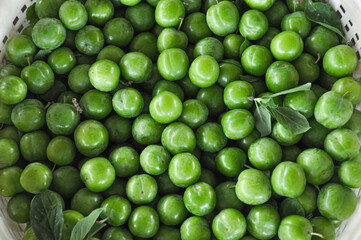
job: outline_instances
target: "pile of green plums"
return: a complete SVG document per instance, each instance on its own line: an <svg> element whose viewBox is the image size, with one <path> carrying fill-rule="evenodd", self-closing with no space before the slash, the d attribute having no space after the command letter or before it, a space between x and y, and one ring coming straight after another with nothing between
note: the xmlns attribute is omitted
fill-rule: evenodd
<svg viewBox="0 0 361 240"><path fill-rule="evenodd" d="M11 198L7 206L9 217L19 223L28 223L31 198L47 189L56 192L63 205L64 226L61 240L68 240L75 224L97 208L102 207L101 219L107 219L107 226L91 240L113 240L151 239L158 240L266 240L270 239L291 240L335 240L335 229L354 212L358 200L352 189L361 187L361 156L359 140L361 133L361 113L354 108L361 100L361 84L351 75L359 62L355 53L334 31L310 21L303 11L307 1L291 0L246 0L242 1L194 0L39 0L27 9L27 16L31 23L21 34L11 37L6 43L7 64L0 69L0 195ZM296 134L272 118L272 134L263 137L254 125L255 98L290 89L311 82L312 89L274 97L275 104L298 111L309 121L310 129L302 134ZM38 240L29 224L23 240Z"/></svg>

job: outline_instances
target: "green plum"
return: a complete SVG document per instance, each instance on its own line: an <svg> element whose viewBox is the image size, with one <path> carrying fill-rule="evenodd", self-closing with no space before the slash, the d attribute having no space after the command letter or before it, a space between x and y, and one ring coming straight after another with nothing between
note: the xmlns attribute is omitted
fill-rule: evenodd
<svg viewBox="0 0 361 240"><path fill-rule="evenodd" d="M251 164L257 168L261 170L269 170L275 167L281 161L282 157L282 150L280 146L276 141L272 139L267 137L263 137L258 139L252 143L249 147L248 152L248 157ZM272 151L269 150L272 149Z"/></svg>
<svg viewBox="0 0 361 240"><path fill-rule="evenodd" d="M293 88L297 86L299 81L299 75L295 67L290 63L283 61L276 61L271 64L267 70L266 75L266 84L268 89L272 92L278 92Z"/></svg>
<svg viewBox="0 0 361 240"><path fill-rule="evenodd" d="M277 60L284 61L292 61L296 59L302 54L304 47L304 45L303 41L301 37L298 33L291 31L283 31L274 37L271 42L270 49L273 55Z"/></svg>
<svg viewBox="0 0 361 240"><path fill-rule="evenodd" d="M251 205L257 205L262 204L268 201L271 197L272 192L269 178L261 171L256 169L247 169L242 171L238 177L238 180L236 186L236 194L239 200L246 204Z"/></svg>
<svg viewBox="0 0 361 240"><path fill-rule="evenodd" d="M129 200L135 204L147 204L153 201L155 198L157 194L158 189L156 180L151 176L146 174L141 174L139 175L133 175L128 181L126 187L126 194Z"/></svg>
<svg viewBox="0 0 361 240"><path fill-rule="evenodd" d="M217 239L228 240L239 239L245 235L247 229L247 225L246 220L243 214L237 210L235 209L227 209L223 210L215 216L212 223L212 227L213 233Z"/></svg>
<svg viewBox="0 0 361 240"><path fill-rule="evenodd" d="M212 122L208 122L199 127L196 132L197 146L198 146L200 150L208 152L217 152L223 149L227 144L227 138L224 133L222 129L222 126L217 123Z"/></svg>
<svg viewBox="0 0 361 240"><path fill-rule="evenodd" d="M74 143L73 140L67 137L63 136L57 136L50 141L47 147L47 158L52 162L58 165L68 165L72 163L75 159L76 153L76 148Z"/></svg>
<svg viewBox="0 0 361 240"><path fill-rule="evenodd" d="M28 65L30 65L34 58L35 53L37 49L33 42L32 41L31 37L23 35L19 35L12 37L6 42L5 46L6 54L9 60L14 64L18 66L24 67ZM4 78L6 69L1 71L4 73L2 74ZM5 74L8 75L13 75L15 74L10 74L9 70L9 74Z"/></svg>
<svg viewBox="0 0 361 240"><path fill-rule="evenodd" d="M59 9L64 1L62 0L39 0L34 4L35 6L35 14L38 18L42 19L43 18L50 17L57 18Z"/></svg>
<svg viewBox="0 0 361 240"><path fill-rule="evenodd" d="M209 227L209 225L207 221L204 217L195 216L191 216L183 222L180 228L181 235L181 239L184 240L209 240L211 237L211 231Z"/></svg>
<svg viewBox="0 0 361 240"><path fill-rule="evenodd" d="M317 185L321 185L327 183L332 177L334 173L334 165L333 160L328 153L323 150L315 148L311 148L303 151L297 158L297 163L303 168L306 175L307 182L311 184Z"/></svg>
<svg viewBox="0 0 361 240"><path fill-rule="evenodd" d="M346 45L339 45L328 49L323 58L323 66L325 71L332 76L337 77L342 77L352 73L355 69L357 65L358 60L357 59L356 53L354 51L350 46Z"/></svg>
<svg viewBox="0 0 361 240"><path fill-rule="evenodd" d="M195 184L190 186L185 190L184 195L183 197L185 206L190 213L197 216L204 216L212 212L214 209L216 205L216 195L214 189L208 184L203 182L199 182Z"/></svg>
<svg viewBox="0 0 361 240"><path fill-rule="evenodd" d="M11 197L15 195L24 191L20 183L20 177L23 170L19 167L13 166L9 167L7 167L0 170L0 194L5 197Z"/></svg>
<svg viewBox="0 0 361 240"><path fill-rule="evenodd" d="M237 28L240 20L240 15L237 8L234 3L233 3L226 1L222 1L217 4L210 7L207 12L207 23L212 32L219 36L225 36L236 31Z"/></svg>
<svg viewBox="0 0 361 240"><path fill-rule="evenodd" d="M191 64L190 68L189 69L189 77L193 84L199 87L204 88L209 87L216 83L219 75L220 70L219 69L219 65L216 60L212 57L207 55L201 55L196 58Z"/></svg>
<svg viewBox="0 0 361 240"><path fill-rule="evenodd" d="M185 8L183 4L180 0L160 0L156 7L155 12L155 19L158 25L162 26L163 27L177 27L181 22L185 15Z"/></svg>
<svg viewBox="0 0 361 240"><path fill-rule="evenodd" d="M301 134L293 134L292 131L291 131L278 122L277 122L273 125L272 134L272 138L276 140L280 145L285 146L290 146L295 144L299 142L301 139L303 135Z"/></svg>
<svg viewBox="0 0 361 240"><path fill-rule="evenodd" d="M338 171L338 175L341 182L345 185L351 188L358 188L361 184L360 178L358 174L357 174L360 169L361 165L361 163L359 162L350 160L343 163L341 165Z"/></svg>
<svg viewBox="0 0 361 240"><path fill-rule="evenodd" d="M255 9L262 11L265 11L269 9L275 2L275 0L245 0L245 2L250 8Z"/></svg>
<svg viewBox="0 0 361 240"><path fill-rule="evenodd" d="M22 101L26 98L27 94L27 89L28 89L26 84L21 78L14 76L10 75L5 77L1 79L0 84L0 101L5 104L16 104Z"/></svg>
<svg viewBox="0 0 361 240"><path fill-rule="evenodd" d="M249 83L245 81L235 81L228 84L227 85L224 90L224 102L226 106L230 109L235 109L239 108L248 109L252 107L253 103L254 102L248 99L250 97L254 97L255 95L255 91L253 86Z"/></svg>
<svg viewBox="0 0 361 240"><path fill-rule="evenodd" d="M343 96L347 99L351 101L354 106L358 104L361 100L361 87L360 83L353 78L351 77L345 77L336 81L333 85L331 91L334 91L338 93Z"/></svg>
<svg viewBox="0 0 361 240"><path fill-rule="evenodd" d="M187 216L188 212L184 203L182 195L172 194L171 195L167 195L161 198L158 203L157 205L157 209L159 216L161 222L169 226L175 226L183 222Z"/></svg>
<svg viewBox="0 0 361 240"><path fill-rule="evenodd" d="M53 175L50 169L45 165L41 163L35 162L36 163L31 163L25 167L25 168L22 172L20 178L20 183L24 190L28 192L33 194L37 194L49 188L53 178Z"/></svg>
<svg viewBox="0 0 361 240"><path fill-rule="evenodd" d="M279 195L289 197L295 198L301 196L304 191L306 187L306 176L304 171L302 167L298 164L293 162L286 161L277 165L277 167L273 170L271 178L271 182L273 190Z"/></svg>
<svg viewBox="0 0 361 240"><path fill-rule="evenodd" d="M16 105L13 109L11 115L11 119L16 128L24 132L30 132L38 130L44 126L45 122L45 112L43 104L38 100L34 99L27 99L22 102Z"/></svg>
<svg viewBox="0 0 361 240"><path fill-rule="evenodd" d="M314 27L309 35L305 40L305 50L311 54L315 57L323 57L327 51L329 49L339 44L339 39L336 33L329 29L323 26L317 26L315 27Z"/></svg>
<svg viewBox="0 0 361 240"><path fill-rule="evenodd" d="M154 8L149 5L150 4L144 3L140 3L136 5L128 7L125 12L125 16L130 22L136 31L141 32L147 31L151 30L155 23L155 19Z"/></svg>
<svg viewBox="0 0 361 240"><path fill-rule="evenodd" d="M67 1L62 4L59 9L59 17L66 28L70 30L79 30L86 25L86 24L88 20L88 14L86 9L84 5L78 1L74 0L70 0L72 1Z"/></svg>
<svg viewBox="0 0 361 240"><path fill-rule="evenodd" d="M109 217L108 223L112 226L120 226L124 224L125 224L129 217L131 212L131 205L129 201L123 197L114 195L104 200L101 206L104 209L101 215L101 218L105 219L105 218Z"/></svg>
<svg viewBox="0 0 361 240"><path fill-rule="evenodd" d="M296 215L290 215L283 219L282 220L279 227L278 232L278 236L280 240L289 240L293 239L304 240L311 240L313 229L311 224L309 220L304 217Z"/></svg>
<svg viewBox="0 0 361 240"><path fill-rule="evenodd" d="M88 15L88 20L89 24L95 25L102 26L109 20L113 17L114 13L114 7L111 1L109 0L87 0L85 4L84 5L87 11Z"/></svg>
<svg viewBox="0 0 361 240"><path fill-rule="evenodd" d="M139 52L131 52L123 56L120 62L120 68L122 75L122 76L125 80L134 82L139 83L143 82L147 80L151 77L153 65L151 59L144 54Z"/></svg>
<svg viewBox="0 0 361 240"><path fill-rule="evenodd" d="M32 162L39 161L43 161L47 160L46 152L48 143L50 142L50 138L48 134L41 130L31 132L23 135L20 141L20 147L21 153L25 160Z"/></svg>
<svg viewBox="0 0 361 240"><path fill-rule="evenodd" d="M308 36L311 30L311 22L307 17L305 13L301 11L298 11L291 13L284 16L282 20L281 25L282 31L293 31L299 34L302 38L303 39Z"/></svg>
<svg viewBox="0 0 361 240"><path fill-rule="evenodd" d="M74 196L76 192L82 188L83 187L83 183L80 177L80 173L78 169L72 166L64 166L57 169L53 172L53 177L52 186L59 194L65 198L70 198Z"/></svg>
<svg viewBox="0 0 361 240"><path fill-rule="evenodd" d="M257 40L263 37L267 31L268 29L268 22L267 18L264 13L258 10L252 9L243 13L239 25L239 30L243 37L247 39L248 40Z"/></svg>
<svg viewBox="0 0 361 240"><path fill-rule="evenodd" d="M275 236L277 233L278 228L281 220L279 214L273 206L268 204L263 205L254 206L250 211L247 217L247 228L249 233L253 236L259 239L269 239Z"/></svg>
<svg viewBox="0 0 361 240"><path fill-rule="evenodd" d="M152 208L148 206L140 206L136 208L135 208L131 214L128 221L128 226L130 231L134 236L139 237L148 238L152 238L157 232L159 228L159 217L156 211Z"/></svg>
<svg viewBox="0 0 361 240"><path fill-rule="evenodd" d="M114 90L117 86L119 82L120 74L120 70L117 64L112 61L108 60L99 60L94 63L89 69L89 79L94 88L104 92L108 92Z"/></svg>
<svg viewBox="0 0 361 240"><path fill-rule="evenodd" d="M81 178L84 183L89 190L93 192L101 192L106 190L112 185L115 180L116 175L115 170L110 161L106 159L101 157L97 157L86 161L81 168L80 173Z"/></svg>
<svg viewBox="0 0 361 240"><path fill-rule="evenodd" d="M173 28L167 28L163 29L158 37L157 42L157 47L160 53L167 49L174 48L179 48L185 51L188 45L188 39L187 35L183 31L179 31Z"/></svg>
<svg viewBox="0 0 361 240"><path fill-rule="evenodd" d="M0 168L4 168L9 167L13 165L19 160L20 154L19 148L17 143L12 139L8 138L0 138L1 147L0 156Z"/></svg>
<svg viewBox="0 0 361 240"><path fill-rule="evenodd" d="M110 154L109 159L115 170L117 176L120 177L128 177L134 174L138 171L140 164L139 154L137 152L134 148L128 146L125 146L114 149Z"/></svg>
<svg viewBox="0 0 361 240"><path fill-rule="evenodd" d="M211 37L212 33L206 21L206 15L203 13L199 12L195 12L190 14L185 18L185 19L182 26L182 29L187 36L190 43L196 44L198 41L202 39L207 37Z"/></svg>
<svg viewBox="0 0 361 240"><path fill-rule="evenodd" d="M215 117L216 117L220 116L222 112L223 113L226 108L226 106L224 100L224 89L217 84L215 84L210 87L198 89L200 90L198 92L195 98L203 102L207 107L209 111L209 115Z"/></svg>
<svg viewBox="0 0 361 240"><path fill-rule="evenodd" d="M104 37L103 33L100 29L96 27L91 25L87 25L78 31L75 37L75 43L76 47L79 52L89 56L98 54L103 47L104 45Z"/></svg>
<svg viewBox="0 0 361 240"><path fill-rule="evenodd" d="M74 140L77 148L79 152L88 157L94 157L98 155L104 151L107 147L109 142L109 136L107 130L103 124L95 120L87 120L80 123L77 127L74 132Z"/></svg>
<svg viewBox="0 0 361 240"><path fill-rule="evenodd" d="M324 147L326 151L330 154L333 159L337 161L345 161L356 156L360 149L360 145L358 140L358 136L351 130L343 128L339 128L329 133L325 139L324 143Z"/></svg>
<svg viewBox="0 0 361 240"><path fill-rule="evenodd" d="M322 95L318 100L315 106L314 115L317 122L327 128L332 129L338 128L342 126L348 122L352 116L353 108L352 102L343 97L339 94L333 91L329 91Z"/></svg>
<svg viewBox="0 0 361 240"><path fill-rule="evenodd" d="M174 81L182 79L187 75L187 73L189 66L189 60L187 54L182 49L178 48L171 48L163 51L161 53L158 58L157 63L158 68L159 72L163 78L170 81Z"/></svg>
<svg viewBox="0 0 361 240"><path fill-rule="evenodd" d="M87 216L95 209L100 207L104 199L103 198L102 194L98 193L92 192L86 188L81 188L81 189L77 191L74 195L71 200L71 209L75 210L79 212L85 216Z"/></svg>
<svg viewBox="0 0 361 240"><path fill-rule="evenodd" d="M193 154L189 153L181 153L177 154L171 159L168 170L169 177L173 184L179 187L183 187L184 188L189 186L197 182L201 175L201 167L199 161Z"/></svg>
<svg viewBox="0 0 361 240"><path fill-rule="evenodd" d="M246 72L247 72L252 75L257 76L263 76L272 62L272 55L271 53L266 47L257 45L251 45L250 47L246 48L242 54L241 58L242 66Z"/></svg>
<svg viewBox="0 0 361 240"><path fill-rule="evenodd" d="M42 18L35 24L32 33L32 38L35 45L40 48L46 50L53 50L57 48L61 45L62 45L65 40L66 36L66 30L64 26L61 22L61 21L55 18Z"/></svg>
<svg viewBox="0 0 361 240"><path fill-rule="evenodd" d="M223 131L226 137L232 140L236 140L244 138L252 132L254 128L254 119L252 115L248 110L242 109L234 109L224 113L224 114L221 119L221 123Z"/></svg>
<svg viewBox="0 0 361 240"><path fill-rule="evenodd" d="M42 94L49 90L53 85L55 79L53 71L47 63L43 61L35 61L32 65L25 67L21 72L21 78L23 79L27 86L29 91L36 94Z"/></svg>
<svg viewBox="0 0 361 240"><path fill-rule="evenodd" d="M350 217L356 208L357 200L356 196L354 192L348 188L342 185L335 183L329 183L322 188L318 196L317 203L318 209L323 216L328 218L332 220L344 220Z"/></svg>
<svg viewBox="0 0 361 240"><path fill-rule="evenodd" d="M165 124L170 123L178 119L181 115L183 106L179 98L174 94L170 92L166 91L160 93L152 99L152 100L149 107L150 115L151 115L153 119L162 124Z"/></svg>
<svg viewBox="0 0 361 240"><path fill-rule="evenodd" d="M112 101L111 96L109 93L98 91L100 90L93 89L88 91L80 98L79 105L82 110L82 113L86 118L99 120L103 119L109 115L111 113L112 109Z"/></svg>
<svg viewBox="0 0 361 240"><path fill-rule="evenodd" d="M168 125L163 131L161 139L162 145L173 155L184 152L191 152L195 149L196 145L196 137L192 129L185 124L180 122L176 122Z"/></svg>
<svg viewBox="0 0 361 240"><path fill-rule="evenodd" d="M50 106L47 111L46 116L46 121L47 125L51 132L58 135L68 135L72 134L79 123L80 121L80 114L75 106L71 105L72 104L59 103L55 103Z"/></svg>
<svg viewBox="0 0 361 240"><path fill-rule="evenodd" d="M215 159L218 171L224 175L228 177L235 177L239 175L242 171L247 158L246 155L243 150L240 149L235 147L227 147L229 148L225 148L218 153Z"/></svg>
<svg viewBox="0 0 361 240"><path fill-rule="evenodd" d="M165 127L164 125L158 122L152 118L150 114L142 114L135 119L132 126L132 135L135 141L141 144L145 145L154 144L160 142L161 138L161 135Z"/></svg>
<svg viewBox="0 0 361 240"><path fill-rule="evenodd" d="M70 72L68 76L68 85L71 90L76 93L83 94L91 89L92 87L89 76L89 70L91 66L92 65L86 64L80 64L76 66L70 71Z"/></svg>

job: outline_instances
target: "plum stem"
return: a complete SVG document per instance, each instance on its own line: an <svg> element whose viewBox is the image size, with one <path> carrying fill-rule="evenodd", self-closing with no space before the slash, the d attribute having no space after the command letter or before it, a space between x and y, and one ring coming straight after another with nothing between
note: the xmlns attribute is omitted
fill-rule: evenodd
<svg viewBox="0 0 361 240"><path fill-rule="evenodd" d="M51 105L55 102L53 101L49 102L48 102L46 106L43 108L46 109L49 107L51 106L49 105Z"/></svg>
<svg viewBox="0 0 361 240"><path fill-rule="evenodd" d="M27 56L25 56L25 58L27 61L28 65L31 65L30 58Z"/></svg>
<svg viewBox="0 0 361 240"><path fill-rule="evenodd" d="M321 58L321 54L319 53L317 53L317 58L315 62L316 65L320 60Z"/></svg>
<svg viewBox="0 0 361 240"><path fill-rule="evenodd" d="M132 81L125 82L125 81L120 80L120 83L127 87L131 86L134 82Z"/></svg>
<svg viewBox="0 0 361 240"><path fill-rule="evenodd" d="M227 184L227 188L235 188L237 186L234 184L230 185L232 184Z"/></svg>
<svg viewBox="0 0 361 240"><path fill-rule="evenodd" d="M84 110L80 107L79 103L78 103L76 98L73 98L72 101L73 105L75 106L77 111L81 114L83 111Z"/></svg>
<svg viewBox="0 0 361 240"><path fill-rule="evenodd" d="M343 97L347 96L347 95L352 93L352 91L348 91L344 93L343 96Z"/></svg>
<svg viewBox="0 0 361 240"><path fill-rule="evenodd" d="M249 169L253 169L254 168L246 164L244 164L245 167Z"/></svg>
<svg viewBox="0 0 361 240"><path fill-rule="evenodd" d="M184 20L184 18L180 17L179 20L180 18L180 23L177 30L180 31L182 25Z"/></svg>
<svg viewBox="0 0 361 240"><path fill-rule="evenodd" d="M56 167L56 164L55 163L52 169L52 171L53 173Z"/></svg>
<svg viewBox="0 0 361 240"><path fill-rule="evenodd" d="M110 219L109 215L108 217L105 218L105 219L98 221L95 222L97 223L104 223Z"/></svg>
<svg viewBox="0 0 361 240"><path fill-rule="evenodd" d="M321 237L319 238L325 239L325 236L321 234L317 233L311 233L312 236Z"/></svg>
<svg viewBox="0 0 361 240"><path fill-rule="evenodd" d="M248 100L253 101L256 99L252 96L249 97L247 97Z"/></svg>

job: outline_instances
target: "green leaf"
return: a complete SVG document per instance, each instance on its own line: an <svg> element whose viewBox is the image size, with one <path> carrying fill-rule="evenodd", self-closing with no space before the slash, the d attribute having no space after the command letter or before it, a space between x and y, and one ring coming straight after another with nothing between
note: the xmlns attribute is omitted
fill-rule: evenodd
<svg viewBox="0 0 361 240"><path fill-rule="evenodd" d="M92 226L92 227L86 236L84 240L89 240L91 238L102 229L107 225L104 223L94 223L96 224Z"/></svg>
<svg viewBox="0 0 361 240"><path fill-rule="evenodd" d="M275 108L279 106L275 103L273 98L267 97L263 97L261 98L256 98L255 101L258 101L262 106L267 108L268 107Z"/></svg>
<svg viewBox="0 0 361 240"><path fill-rule="evenodd" d="M256 129L260 132L262 137L265 136L269 135L271 132L271 114L269 110L265 107L261 105L262 106L258 106L256 103L256 109L254 115L255 125Z"/></svg>
<svg viewBox="0 0 361 240"><path fill-rule="evenodd" d="M310 90L312 85L311 83L306 83L306 84L290 89L273 94L266 97L267 98L272 98L277 96L289 94L291 93L303 91Z"/></svg>
<svg viewBox="0 0 361 240"><path fill-rule="evenodd" d="M62 234L64 222L63 212L62 209L62 205L59 199L55 193L49 190L46 190L38 194L34 197L31 203L30 210L30 222L32 227L35 234L39 240L59 240L62 238Z"/></svg>
<svg viewBox="0 0 361 240"><path fill-rule="evenodd" d="M253 76L247 75L240 75L240 80L249 82L250 83L254 82L261 81L261 79Z"/></svg>
<svg viewBox="0 0 361 240"><path fill-rule="evenodd" d="M276 120L284 127L289 130L294 134L299 134L303 133L307 131L311 128L309 125L308 121L305 116L304 116L300 113L290 108L284 107L279 107L275 108L271 108L271 110Z"/></svg>
<svg viewBox="0 0 361 240"><path fill-rule="evenodd" d="M34 58L35 60L39 60L43 59L53 51L50 50L39 50L37 54L36 54Z"/></svg>
<svg viewBox="0 0 361 240"><path fill-rule="evenodd" d="M72 231L70 240L82 240L86 239L86 238L90 232L96 228L95 225L96 221L100 215L103 210L103 208L99 208L94 210L88 215L88 216L82 219L77 223ZM100 230L99 228L98 232Z"/></svg>
<svg viewBox="0 0 361 240"><path fill-rule="evenodd" d="M338 15L329 4L325 3L317 2L312 2L312 0L307 0L306 5L304 11L306 15L309 20L319 24L335 32L341 36L344 37L343 31L342 28L342 24L339 16Z"/></svg>

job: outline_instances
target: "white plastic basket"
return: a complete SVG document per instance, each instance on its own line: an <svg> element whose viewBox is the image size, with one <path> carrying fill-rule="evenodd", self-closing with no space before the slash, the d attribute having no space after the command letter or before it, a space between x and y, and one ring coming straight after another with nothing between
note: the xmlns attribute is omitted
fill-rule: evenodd
<svg viewBox="0 0 361 240"><path fill-rule="evenodd" d="M37 0L0 0L0 66L3 61L5 56L5 43L11 36L19 34L23 28L29 24L26 20L26 9ZM354 78L359 78L361 74L361 0L327 0L340 16L347 39L351 42L359 60L358 66L354 73ZM357 208L354 213L350 218L343 222L341 226L337 230L337 240L361 240L361 188L354 191L358 197L358 203ZM0 240L21 240L25 226L24 224L16 224L8 217L6 209L8 199L0 196Z"/></svg>

